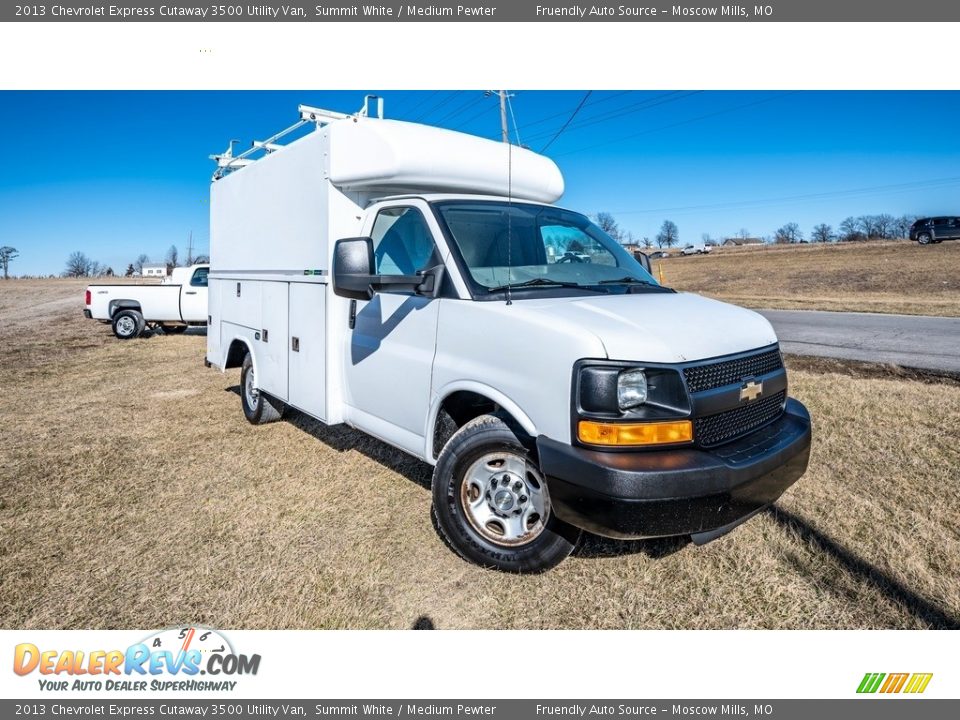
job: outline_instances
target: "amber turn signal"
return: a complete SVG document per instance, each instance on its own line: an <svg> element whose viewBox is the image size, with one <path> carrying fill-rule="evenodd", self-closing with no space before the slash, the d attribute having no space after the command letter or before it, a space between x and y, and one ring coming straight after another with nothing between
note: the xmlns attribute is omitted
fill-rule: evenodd
<svg viewBox="0 0 960 720"><path fill-rule="evenodd" d="M693 437L692 423L688 420L664 422L630 423L603 423L585 420L578 422L578 437L580 442L591 445L614 446L642 446L691 442Z"/></svg>

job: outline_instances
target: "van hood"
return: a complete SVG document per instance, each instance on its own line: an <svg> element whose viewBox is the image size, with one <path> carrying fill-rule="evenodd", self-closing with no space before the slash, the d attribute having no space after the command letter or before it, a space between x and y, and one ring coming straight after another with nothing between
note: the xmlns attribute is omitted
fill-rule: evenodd
<svg viewBox="0 0 960 720"><path fill-rule="evenodd" d="M678 363L704 359L751 350L778 342L771 324L758 313L691 293L639 293L613 296L607 295L557 299L532 300L523 303L530 312L541 316L545 323L568 324L595 335L603 345L609 359L664 363Z"/></svg>

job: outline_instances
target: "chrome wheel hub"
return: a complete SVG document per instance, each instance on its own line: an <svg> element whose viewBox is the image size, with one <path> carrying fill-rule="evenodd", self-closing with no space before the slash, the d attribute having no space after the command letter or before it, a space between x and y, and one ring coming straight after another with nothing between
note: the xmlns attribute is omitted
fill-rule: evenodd
<svg viewBox="0 0 960 720"><path fill-rule="evenodd" d="M549 517L549 500L544 482L537 468L520 455L508 452L487 453L469 467L461 485L461 500L468 522L486 540L502 546L516 546L529 543L541 534Z"/></svg>

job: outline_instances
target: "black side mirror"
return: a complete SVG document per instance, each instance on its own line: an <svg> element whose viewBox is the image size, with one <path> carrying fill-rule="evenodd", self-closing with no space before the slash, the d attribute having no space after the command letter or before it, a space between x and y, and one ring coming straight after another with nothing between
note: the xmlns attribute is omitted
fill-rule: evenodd
<svg viewBox="0 0 960 720"><path fill-rule="evenodd" d="M340 239L334 245L332 275L334 293L339 296L354 299L369 299L371 295L370 285L374 277L373 273L374 265L373 240L368 237Z"/></svg>
<svg viewBox="0 0 960 720"><path fill-rule="evenodd" d="M372 298L375 293L382 290L391 290L403 292L411 292L433 298L438 297L445 268L442 264L419 272L415 275L378 275L374 273L374 263L373 240L368 237L340 239L334 245L332 276L334 293L342 297L365 300Z"/></svg>
<svg viewBox="0 0 960 720"><path fill-rule="evenodd" d="M648 273L652 273L651 265L649 257L644 253L639 251L635 251L634 255L637 260L641 265Z"/></svg>

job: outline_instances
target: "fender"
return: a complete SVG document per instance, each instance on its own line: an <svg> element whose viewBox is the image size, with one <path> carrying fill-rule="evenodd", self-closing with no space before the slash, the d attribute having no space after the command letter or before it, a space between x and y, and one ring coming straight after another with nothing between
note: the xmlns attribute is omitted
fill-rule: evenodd
<svg viewBox="0 0 960 720"><path fill-rule="evenodd" d="M475 381L459 380L448 384L439 390L435 395L428 412L427 424L423 457L431 464L436 464L436 459L433 454L433 436L440 407L446 398L457 391L468 391L487 397L508 412L528 435L535 438L538 436L536 425L531 419L517 404L504 394L492 387Z"/></svg>
<svg viewBox="0 0 960 720"><path fill-rule="evenodd" d="M112 319L115 313L123 309L132 309L143 312L142 311L139 301L128 299L114 299L109 302L108 307L108 316Z"/></svg>
<svg viewBox="0 0 960 720"><path fill-rule="evenodd" d="M255 378L260 376L257 369L258 363L255 351L247 338L239 335L233 335L227 343L221 346L221 357L219 365L222 373L226 373L228 356L231 347L236 341L244 346L251 357L253 369L255 374ZM259 391L259 386L256 387Z"/></svg>

